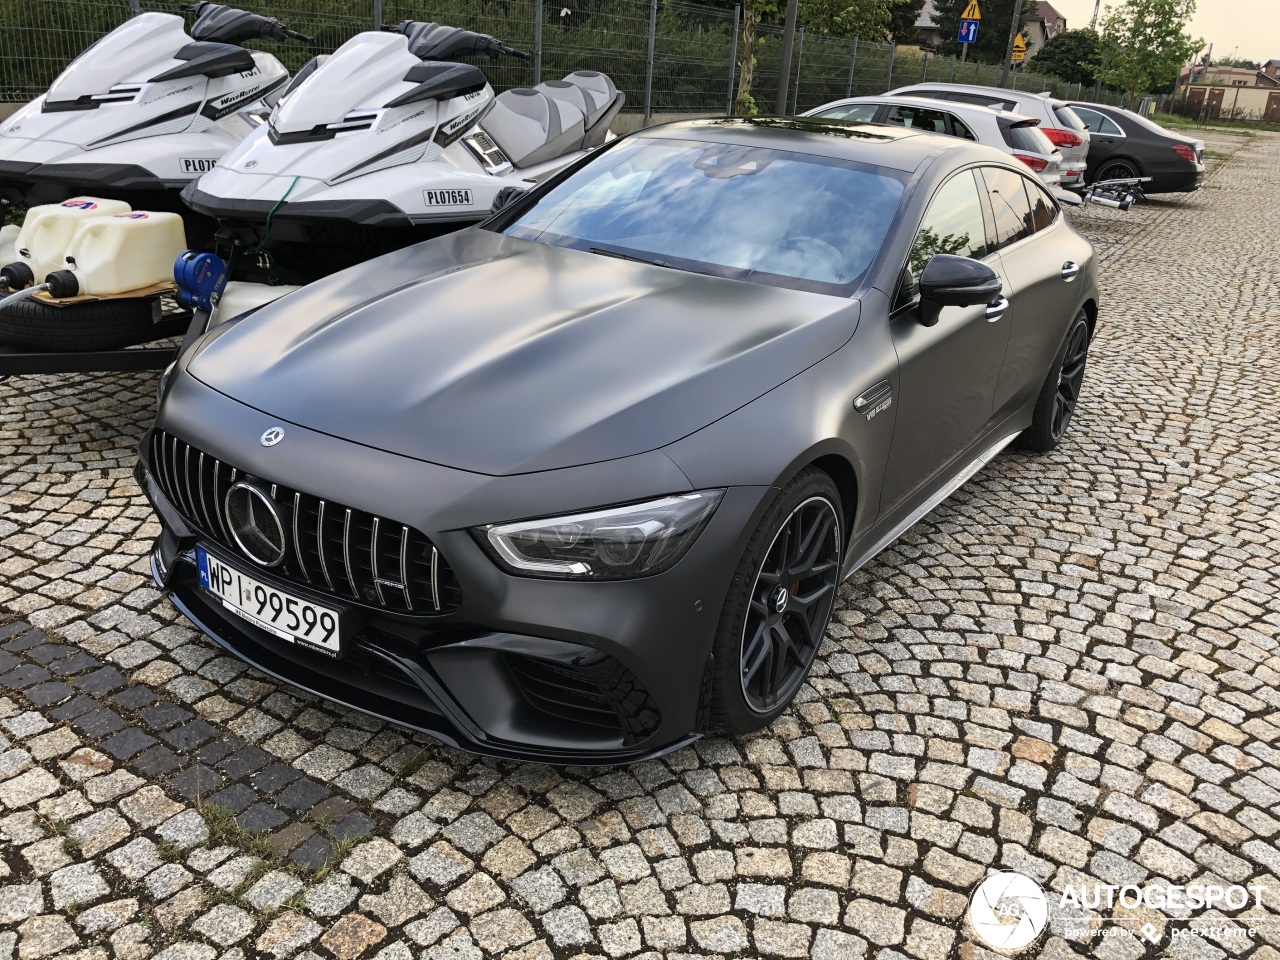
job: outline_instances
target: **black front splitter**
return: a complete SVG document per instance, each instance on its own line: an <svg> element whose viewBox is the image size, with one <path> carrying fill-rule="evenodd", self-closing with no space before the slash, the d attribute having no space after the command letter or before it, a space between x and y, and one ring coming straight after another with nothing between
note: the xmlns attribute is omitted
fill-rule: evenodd
<svg viewBox="0 0 1280 960"><path fill-rule="evenodd" d="M446 713L452 708L442 704L440 713L414 709L403 703L369 694L367 702L356 702L351 686L342 685L296 661L280 657L255 643L253 653L247 652L222 634L235 631L219 631L198 608L183 597L183 588L171 584L166 588L154 550L150 557L150 569L156 585L166 591L171 602L204 634L238 659L276 680L335 704L426 735L450 747L493 759L541 763L552 765L601 766L625 765L658 758L678 750L701 738L696 731L673 743L653 749L567 752L472 737L447 720Z"/></svg>

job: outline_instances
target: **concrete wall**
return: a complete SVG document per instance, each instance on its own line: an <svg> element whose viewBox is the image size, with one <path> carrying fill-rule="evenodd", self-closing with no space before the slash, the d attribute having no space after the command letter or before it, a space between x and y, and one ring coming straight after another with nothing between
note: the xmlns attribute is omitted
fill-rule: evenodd
<svg viewBox="0 0 1280 960"><path fill-rule="evenodd" d="M0 103L0 121L6 119L24 104L20 103Z"/></svg>

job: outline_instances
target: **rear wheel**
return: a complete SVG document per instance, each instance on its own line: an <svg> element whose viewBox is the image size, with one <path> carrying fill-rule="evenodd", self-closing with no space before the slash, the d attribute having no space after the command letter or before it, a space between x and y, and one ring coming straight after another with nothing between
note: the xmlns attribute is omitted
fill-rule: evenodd
<svg viewBox="0 0 1280 960"><path fill-rule="evenodd" d="M1106 162L1099 170L1096 181L1101 181L1119 179L1134 179L1142 176L1141 170L1136 163L1127 159L1119 159Z"/></svg>
<svg viewBox="0 0 1280 960"><path fill-rule="evenodd" d="M794 479L774 498L751 539L737 569L722 613L714 647L714 672L712 696L712 725L720 730L738 734L763 727L781 714L797 693L815 659L834 606L843 553L840 495L829 475L810 467Z"/></svg>
<svg viewBox="0 0 1280 960"><path fill-rule="evenodd" d="M1019 437L1019 445L1024 448L1044 452L1054 449L1065 435L1079 400L1088 354L1090 332L1087 316L1082 309L1076 316L1062 348L1043 386L1033 414L1033 423Z"/></svg>
<svg viewBox="0 0 1280 960"><path fill-rule="evenodd" d="M161 311L159 298L150 297L89 302L64 306L52 306L35 299L21 300L0 310L0 341L28 349L69 351L113 349L145 342L154 337L154 328Z"/></svg>

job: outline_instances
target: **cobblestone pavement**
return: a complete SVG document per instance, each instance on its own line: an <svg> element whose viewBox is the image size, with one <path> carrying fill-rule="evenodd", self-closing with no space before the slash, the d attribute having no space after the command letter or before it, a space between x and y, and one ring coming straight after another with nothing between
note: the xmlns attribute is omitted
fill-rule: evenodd
<svg viewBox="0 0 1280 960"><path fill-rule="evenodd" d="M1280 957L1280 714L1277 576L1280 572L1280 256L1280 137L1213 139L1212 148L1238 151L1196 196L1156 200L1125 215L1099 208L1072 212L1103 254L1107 300L1079 416L1064 447L1050 456L1005 455L848 584L813 677L796 706L760 736L704 740L663 760L621 769L561 769L481 761L277 686L201 639L151 586L143 559L157 527L130 476L135 446L151 415L153 384L146 376L23 378L0 385L0 606L0 793L0 959L271 956L417 958L703 955L941 960L984 956L962 921L969 892L990 868L1016 869L1059 891L1080 880L1158 885L1188 881L1264 884L1259 902L1228 914L1257 927L1252 940L1225 931L1175 937L1188 923L1151 910L1103 909L1056 916L1034 950L1043 957Z"/></svg>

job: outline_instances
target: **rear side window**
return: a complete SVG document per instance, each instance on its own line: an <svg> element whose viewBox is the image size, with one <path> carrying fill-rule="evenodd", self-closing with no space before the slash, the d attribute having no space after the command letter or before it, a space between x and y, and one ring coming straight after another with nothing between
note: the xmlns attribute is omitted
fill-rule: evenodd
<svg viewBox="0 0 1280 960"><path fill-rule="evenodd" d="M891 125L895 125L948 135L946 120L948 115L940 111L905 105L891 107L884 123Z"/></svg>
<svg viewBox="0 0 1280 960"><path fill-rule="evenodd" d="M1033 229L1036 233L1046 228L1055 222L1059 214L1059 209L1056 202L1052 199L1047 191L1039 182L1024 177L1024 185L1031 204Z"/></svg>
<svg viewBox="0 0 1280 960"><path fill-rule="evenodd" d="M814 115L815 117L823 119L841 120L853 122L871 122L879 109L879 104L869 103L859 103L837 106Z"/></svg>
<svg viewBox="0 0 1280 960"><path fill-rule="evenodd" d="M977 142L978 138L962 120L958 117L951 115L951 119L953 127L953 133L957 137L971 141Z"/></svg>
<svg viewBox="0 0 1280 960"><path fill-rule="evenodd" d="M1053 111L1059 122L1065 128L1077 131L1084 131L1088 129L1085 124L1072 108L1064 104L1058 104L1053 107Z"/></svg>
<svg viewBox="0 0 1280 960"><path fill-rule="evenodd" d="M1011 149L1017 151L1048 155L1052 155L1056 148L1042 131L1037 127L1031 126L1002 127L1002 133L1005 141Z"/></svg>
<svg viewBox="0 0 1280 960"><path fill-rule="evenodd" d="M964 92L951 92L948 97L956 101L990 107L1000 110L1011 111L1015 110L1016 105L1013 101L1005 100L994 95L979 94Z"/></svg>
<svg viewBox="0 0 1280 960"><path fill-rule="evenodd" d="M997 244L996 249L1003 248L1032 235L1034 222L1031 206L1024 185L1025 179L1022 175L1002 168L984 167L981 171L994 215Z"/></svg>
<svg viewBox="0 0 1280 960"><path fill-rule="evenodd" d="M1080 118L1090 132L1112 135L1121 135L1122 132L1117 125L1102 113L1084 108L1073 108L1073 112Z"/></svg>

